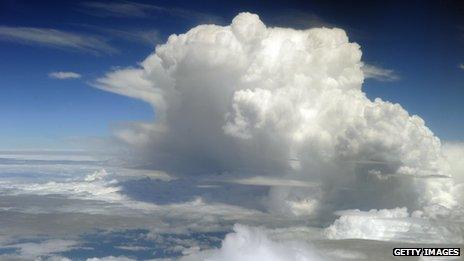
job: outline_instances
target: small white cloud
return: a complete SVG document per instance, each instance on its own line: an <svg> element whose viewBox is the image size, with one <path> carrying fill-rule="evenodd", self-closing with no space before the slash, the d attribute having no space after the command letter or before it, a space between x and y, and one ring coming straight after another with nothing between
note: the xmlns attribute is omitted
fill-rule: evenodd
<svg viewBox="0 0 464 261"><path fill-rule="evenodd" d="M458 67L463 70L464 70L464 65L462 62L461 65L460 63Z"/></svg>
<svg viewBox="0 0 464 261"><path fill-rule="evenodd" d="M53 72L49 73L49 77L55 79L63 80L68 79L76 79L81 78L81 75L77 73L73 72L67 72L59 71L57 72Z"/></svg>
<svg viewBox="0 0 464 261"><path fill-rule="evenodd" d="M377 66L366 64L364 64L362 68L363 73L365 78L369 78L374 79L380 81L396 81L400 79L400 77L398 76L394 70L382 68Z"/></svg>

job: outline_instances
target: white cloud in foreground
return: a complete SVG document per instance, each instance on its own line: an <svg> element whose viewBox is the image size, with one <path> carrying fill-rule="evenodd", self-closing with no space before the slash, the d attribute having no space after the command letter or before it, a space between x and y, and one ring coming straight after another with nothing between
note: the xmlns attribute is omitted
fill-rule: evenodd
<svg viewBox="0 0 464 261"><path fill-rule="evenodd" d="M17 42L25 44L35 45L39 45L56 48L75 50L94 53L94 54L103 53L113 53L118 51L103 40L97 37L89 35L67 32L54 29L29 27L22 27L0 26L0 40Z"/></svg>
<svg viewBox="0 0 464 261"><path fill-rule="evenodd" d="M322 260L307 244L300 242L280 242L271 240L263 229L259 228L255 228L239 225L234 225L234 233L228 234L222 243L222 247L218 250L206 251L197 253L181 258L180 261L198 261L202 260L209 261L253 261L257 260L276 261L286 261L290 260L299 261L313 261Z"/></svg>
<svg viewBox="0 0 464 261"><path fill-rule="evenodd" d="M393 70L389 69L382 68L377 66L366 64L364 64L362 68L363 73L365 78L370 79L368 78L374 79L380 81L396 81L400 79L400 78Z"/></svg>
<svg viewBox="0 0 464 261"><path fill-rule="evenodd" d="M55 79L65 80L66 79L76 79L81 78L81 75L77 73L73 72L56 71L58 72L53 72L49 73L49 77Z"/></svg>
<svg viewBox="0 0 464 261"><path fill-rule="evenodd" d="M157 118L155 122L129 125L116 131L116 136L134 152L134 158L164 171L187 175L219 173L240 173L244 176L269 175L301 180L306 184L318 183L321 187L273 187L270 192L271 208L285 215L308 215L320 213L321 209L360 208L388 208L405 206L414 211L433 204L453 208L458 204L451 192L453 185L452 179L429 177L450 175L449 163L443 155L440 141L427 127L420 117L410 114L399 105L377 99L369 100L361 88L366 75L359 44L350 42L343 29L314 28L306 30L296 30L289 28L267 27L255 14L241 13L228 26L200 25L181 35L172 35L138 66L114 71L97 80L95 84L100 89L143 100L154 106ZM392 72L376 72L368 66L376 77L392 78Z"/></svg>

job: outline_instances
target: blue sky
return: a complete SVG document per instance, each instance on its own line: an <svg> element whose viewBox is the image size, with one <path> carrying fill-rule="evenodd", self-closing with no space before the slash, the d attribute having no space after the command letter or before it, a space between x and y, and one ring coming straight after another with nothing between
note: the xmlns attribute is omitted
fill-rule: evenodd
<svg viewBox="0 0 464 261"><path fill-rule="evenodd" d="M364 89L370 98L380 97L385 100L399 103L411 113L420 115L432 130L443 140L464 140L464 70L458 66L464 62L464 5L451 1L437 1L433 3L392 1L380 4L361 1L350 3L329 3L322 1L256 3L248 2L220 3L216 1L195 1L108 2L96 1L60 3L41 1L0 1L0 116L2 121L0 131L0 149L68 149L69 140L93 137L106 137L111 135L111 125L128 121L151 120L154 116L150 106L140 101L101 91L88 84L114 67L134 66L152 51L156 43L162 43L171 33L181 33L198 24L209 23L227 24L240 11L256 12L267 25L286 26L301 28L324 25L341 27L347 31L351 40L360 43L363 53L363 60L374 68L378 75L366 81ZM58 71L74 72L82 76L74 79L53 79L48 74Z"/></svg>

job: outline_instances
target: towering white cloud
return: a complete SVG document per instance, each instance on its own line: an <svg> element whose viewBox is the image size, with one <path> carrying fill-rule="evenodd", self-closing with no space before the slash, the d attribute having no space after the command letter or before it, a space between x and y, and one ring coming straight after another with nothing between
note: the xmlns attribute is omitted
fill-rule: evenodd
<svg viewBox="0 0 464 261"><path fill-rule="evenodd" d="M323 184L318 188L293 188L277 187L271 190L271 209L291 209L282 213L309 214L325 208L389 208L406 206L413 209L434 205L452 208L457 204L450 191L452 186L447 160L442 156L440 140L426 127L421 117L411 115L399 105L384 101L378 98L371 102L361 88L365 77L363 73L360 46L350 41L342 29L315 28L306 30L266 27L256 14L242 13L235 17L229 26L200 25L183 34L171 36L137 67L113 71L96 81L96 85L101 89L146 101L155 108L156 122L135 124L117 131L117 136L137 152L136 156L155 168L185 174L239 173L250 175L288 176L296 179Z"/></svg>

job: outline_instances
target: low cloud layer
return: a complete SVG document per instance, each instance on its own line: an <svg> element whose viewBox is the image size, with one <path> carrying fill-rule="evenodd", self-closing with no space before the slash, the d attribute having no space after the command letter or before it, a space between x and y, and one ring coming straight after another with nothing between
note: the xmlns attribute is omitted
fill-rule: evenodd
<svg viewBox="0 0 464 261"><path fill-rule="evenodd" d="M464 242L463 234L464 230L458 223L449 223L445 220L437 221L431 221L427 219L423 219L421 211L414 212L410 215L406 208L396 208L394 209L388 209L364 211L355 210L341 211L336 214L341 215L332 225L325 229L325 233L328 238L335 239L360 239L405 242L434 243L447 243L451 242L456 244Z"/></svg>
<svg viewBox="0 0 464 261"><path fill-rule="evenodd" d="M0 259L30 260L34 259L47 260L147 260L153 258L169 258L164 260L245 260L255 260L265 257L269 260L371 260L391 257L391 248L407 241L416 245L427 243L458 244L463 241L464 230L459 219L452 219L443 215L436 219L427 218L423 211L410 212L405 208L400 208L364 211L358 210L336 211L338 217L332 225L315 223L305 215L295 219L287 214L280 216L259 207L259 201L265 197L269 187L290 187L292 192L307 196L316 184L275 177L250 177L228 182L222 177L214 181L206 177L193 177L178 179L155 171L114 167L114 162L90 160L90 155L38 154L33 153L3 154L0 158L0 202L3 228L0 234ZM296 202L287 205L296 213L306 213L311 200ZM274 189L269 198L279 201L286 196ZM229 233L234 223L244 224L234 226L234 232ZM363 239L362 244L355 240L342 239Z"/></svg>
<svg viewBox="0 0 464 261"><path fill-rule="evenodd" d="M49 73L49 77L55 79L63 80L68 79L76 79L81 78L81 75L77 73L73 72L57 71L58 72L53 72Z"/></svg>
<svg viewBox="0 0 464 261"><path fill-rule="evenodd" d="M449 163L443 155L441 142L418 116L410 114L398 104L394 104L381 99L369 100L362 90L362 82L369 77L387 80L397 79L392 71L364 65L361 59L362 53L359 45L350 41L342 29L315 28L307 30L267 27L255 14L241 13L228 26L200 25L183 34L172 35L138 66L114 71L97 80L95 85L101 89L145 101L153 106L157 118L151 123L135 123L116 130L116 136L129 148L139 164L180 175L225 174L231 176L275 176L302 181L306 184L319 184L309 188L273 187L269 194L268 209L284 215L320 215L338 209L359 208L363 210L402 207L412 210L422 209L455 208L458 204L452 192L453 187Z"/></svg>

